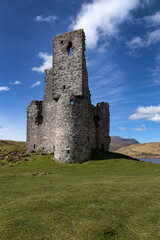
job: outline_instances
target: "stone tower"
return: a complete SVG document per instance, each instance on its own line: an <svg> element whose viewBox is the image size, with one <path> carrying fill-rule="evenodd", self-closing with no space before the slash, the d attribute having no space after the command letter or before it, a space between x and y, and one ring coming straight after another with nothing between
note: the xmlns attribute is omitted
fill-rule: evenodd
<svg viewBox="0 0 160 240"><path fill-rule="evenodd" d="M110 141L109 132L109 107L108 103L98 103L96 107L91 104L90 97L90 93L88 85L88 77L85 56L85 36L83 30L77 30L54 37L53 42L53 66L51 69L45 70L46 75L45 80L46 85L45 90L44 101L32 101L27 110L27 146L29 151L39 149L48 152L54 152L54 157L56 161L73 163L78 162L80 163L90 158L91 150L108 150Z"/></svg>

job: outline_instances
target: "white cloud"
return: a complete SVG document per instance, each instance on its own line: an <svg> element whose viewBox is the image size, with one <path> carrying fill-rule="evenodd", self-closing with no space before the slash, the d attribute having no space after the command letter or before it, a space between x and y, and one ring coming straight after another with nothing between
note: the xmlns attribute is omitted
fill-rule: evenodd
<svg viewBox="0 0 160 240"><path fill-rule="evenodd" d="M142 5L142 3L146 3L149 1L145 0L93 0L92 3L87 3L83 4L81 10L78 14L75 21L72 21L70 28L74 29L74 30L82 28L84 29L86 36L86 43L87 47L91 49L95 48L101 36L114 37L116 37L119 31L119 26L126 20L130 18L129 13L130 15L131 9L132 10Z"/></svg>
<svg viewBox="0 0 160 240"><path fill-rule="evenodd" d="M133 38L132 40L127 43L127 44L130 49L134 49L142 47L145 47L146 45L146 44L142 38L138 36L138 37Z"/></svg>
<svg viewBox="0 0 160 240"><path fill-rule="evenodd" d="M149 121L158 122L160 122L160 105L158 106L152 106L142 107L138 107L138 109L137 109L135 114L131 115L129 118L130 120L145 119Z"/></svg>
<svg viewBox="0 0 160 240"><path fill-rule="evenodd" d="M108 46L109 46L109 42L107 42L105 43L99 46L101 47L98 48L98 52L103 53L107 52L106 51Z"/></svg>
<svg viewBox="0 0 160 240"><path fill-rule="evenodd" d="M86 63L87 67L91 67L95 65L96 63L96 61L94 60L87 60Z"/></svg>
<svg viewBox="0 0 160 240"><path fill-rule="evenodd" d="M15 80L17 81L15 81L12 83L10 84L16 85L20 85L21 83L22 82Z"/></svg>
<svg viewBox="0 0 160 240"><path fill-rule="evenodd" d="M9 91L11 89L6 86L0 86L0 92L3 91Z"/></svg>
<svg viewBox="0 0 160 240"><path fill-rule="evenodd" d="M125 74L120 70L119 70L118 66L113 63L109 62L110 63L105 63L105 66L99 68L98 66L102 63L101 62L97 63L94 66L94 71L96 74L91 75L90 78L89 82L91 93L94 97L93 99L92 99L95 105L96 101L106 101L110 103L110 105L111 105L115 104L121 100L122 100L124 93L126 87L124 83L125 81Z"/></svg>
<svg viewBox="0 0 160 240"><path fill-rule="evenodd" d="M119 130L124 131L126 131L126 128L121 126L117 128L119 128Z"/></svg>
<svg viewBox="0 0 160 240"><path fill-rule="evenodd" d="M44 70L47 69L51 68L52 66L52 55L50 55L47 53L39 52L38 57L42 59L43 59L43 64L39 67L34 67L33 66L32 71L40 72L38 73L44 73Z"/></svg>
<svg viewBox="0 0 160 240"><path fill-rule="evenodd" d="M3 128L0 124L0 129L4 129Z"/></svg>
<svg viewBox="0 0 160 240"><path fill-rule="evenodd" d="M155 44L159 42L160 42L160 29L158 29L147 33L143 38L139 37L139 36L132 39L131 41L127 42L127 44L131 51L133 52L138 49L141 48L145 47L149 47L150 45Z"/></svg>
<svg viewBox="0 0 160 240"><path fill-rule="evenodd" d="M154 68L151 68L147 70L149 71L151 76L152 76L155 83L159 85L160 83L160 54L158 54L155 59L155 64Z"/></svg>
<svg viewBox="0 0 160 240"><path fill-rule="evenodd" d="M160 55L159 53L156 57L156 59L160 64Z"/></svg>
<svg viewBox="0 0 160 240"><path fill-rule="evenodd" d="M33 88L40 85L41 83L42 82L39 81L35 82L32 86L31 84L30 88Z"/></svg>
<svg viewBox="0 0 160 240"><path fill-rule="evenodd" d="M129 41L128 40L127 44L130 50L129 54L132 56L135 56L136 54L136 50L140 48L147 47L148 47L159 42L160 42L160 27L159 29L160 23L160 11L151 16L147 16L142 19L141 18L138 22L140 21L140 23L144 20L146 24L146 27L150 27L151 29L146 32L146 34L141 37L139 36L135 37Z"/></svg>
<svg viewBox="0 0 160 240"><path fill-rule="evenodd" d="M155 44L159 42L160 40L160 29L156 29L158 30L153 31L149 33L148 32L148 37L146 42L147 46L150 46L151 44Z"/></svg>
<svg viewBox="0 0 160 240"><path fill-rule="evenodd" d="M58 17L56 16L52 16L44 17L41 15L39 16L37 16L34 20L37 22L47 22L51 23L55 22L56 19L57 21Z"/></svg>
<svg viewBox="0 0 160 240"><path fill-rule="evenodd" d="M153 15L152 16L148 16L144 17L145 22L146 22L148 27L160 25L160 11L157 12Z"/></svg>
<svg viewBox="0 0 160 240"><path fill-rule="evenodd" d="M135 128L131 128L131 130L138 132L145 131L147 130L145 125L143 124L139 125L141 126L136 126Z"/></svg>

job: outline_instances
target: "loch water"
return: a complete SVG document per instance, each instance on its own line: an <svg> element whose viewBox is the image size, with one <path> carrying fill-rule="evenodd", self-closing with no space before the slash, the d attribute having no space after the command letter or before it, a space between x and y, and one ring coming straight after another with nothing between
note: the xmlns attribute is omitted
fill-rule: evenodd
<svg viewBox="0 0 160 240"><path fill-rule="evenodd" d="M139 158L140 161L148 162L157 163L155 164L160 164L160 159L155 159L143 158Z"/></svg>

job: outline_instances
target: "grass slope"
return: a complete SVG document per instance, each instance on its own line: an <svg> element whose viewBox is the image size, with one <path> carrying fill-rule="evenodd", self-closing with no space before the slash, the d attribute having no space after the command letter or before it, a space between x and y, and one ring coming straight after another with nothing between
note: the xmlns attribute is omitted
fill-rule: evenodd
<svg viewBox="0 0 160 240"><path fill-rule="evenodd" d="M5 240L21 240L91 240L110 240L114 239L119 240L156 240L160 239L160 190L159 186L160 182L160 165L118 158L119 155L114 155L114 159L98 160L98 155L94 157L91 161L81 164L60 164L55 162L52 155L43 155L35 153L27 157L28 162L25 159L15 163L8 162L0 167L0 239ZM104 158L104 156L99 157Z"/></svg>
<svg viewBox="0 0 160 240"><path fill-rule="evenodd" d="M123 154L134 157L139 158L160 158L160 142L152 142L150 143L138 144L134 144L129 146L123 147L115 152L122 154Z"/></svg>

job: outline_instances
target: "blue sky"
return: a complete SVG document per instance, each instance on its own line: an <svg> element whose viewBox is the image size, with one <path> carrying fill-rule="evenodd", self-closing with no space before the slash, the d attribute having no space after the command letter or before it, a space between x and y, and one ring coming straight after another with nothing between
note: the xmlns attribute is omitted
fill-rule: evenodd
<svg viewBox="0 0 160 240"><path fill-rule="evenodd" d="M86 55L89 79L89 83L93 104L103 101L110 103L110 135L116 135L130 138L134 138L141 142L149 142L160 141L160 1L156 0L93 0L89 1L61 0L0 0L0 104L0 139L25 140L26 136L26 109L32 99L43 100L44 88L44 76L43 69L51 67L52 59L52 38L56 35L72 30L83 28L86 35Z"/></svg>

